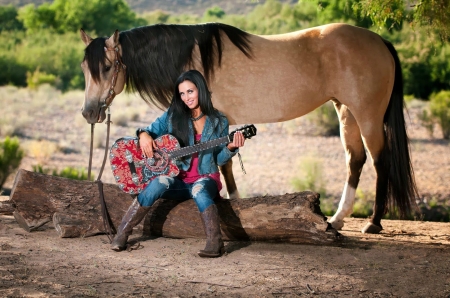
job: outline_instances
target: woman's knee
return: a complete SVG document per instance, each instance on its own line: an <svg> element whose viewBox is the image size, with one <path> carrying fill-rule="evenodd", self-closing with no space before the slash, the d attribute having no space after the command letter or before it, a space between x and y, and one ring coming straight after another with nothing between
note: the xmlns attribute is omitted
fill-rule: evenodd
<svg viewBox="0 0 450 298"><path fill-rule="evenodd" d="M162 196L163 193L168 190L173 183L174 178L166 176L160 176L155 179L151 181L143 191L139 194L137 199L141 205L147 207L152 206L155 201Z"/></svg>
<svg viewBox="0 0 450 298"><path fill-rule="evenodd" d="M201 180L196 183L192 188L192 197L196 203L198 207L200 212L202 212L211 205L214 204L214 199L218 193L218 189L215 181L211 179L205 180Z"/></svg>

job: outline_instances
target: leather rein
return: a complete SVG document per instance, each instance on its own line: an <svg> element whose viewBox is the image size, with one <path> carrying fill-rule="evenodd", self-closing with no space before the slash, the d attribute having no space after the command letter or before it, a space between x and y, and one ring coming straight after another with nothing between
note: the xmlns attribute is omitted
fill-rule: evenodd
<svg viewBox="0 0 450 298"><path fill-rule="evenodd" d="M111 118L110 107L116 94L114 90L116 85L118 75L121 69L125 70L127 68L123 63L120 55L118 45L113 48L104 47L105 52L110 51L115 51L114 68L114 73L111 80L111 84L108 93L108 95L103 102L99 102L102 104L101 107L107 109L107 118L106 122L107 126L107 132L104 156L101 168L98 176L95 182L97 183L99 192L99 197L101 206L101 210L103 221L104 226L107 233L108 238L111 244L113 238L114 232L112 226L112 222L108 213L104 197L103 188L103 184L101 178L106 162L106 160L108 155L109 143ZM95 123L91 123L91 131L90 152L89 156L88 179L90 182L91 178L91 174L93 153L93 149L94 131Z"/></svg>

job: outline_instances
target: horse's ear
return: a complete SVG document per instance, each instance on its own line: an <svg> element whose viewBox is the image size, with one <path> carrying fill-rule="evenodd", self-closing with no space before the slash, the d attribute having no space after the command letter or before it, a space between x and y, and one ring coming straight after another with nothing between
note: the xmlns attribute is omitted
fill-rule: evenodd
<svg viewBox="0 0 450 298"><path fill-rule="evenodd" d="M119 32L117 29L112 36L106 40L106 46L112 48L118 45L119 43Z"/></svg>
<svg viewBox="0 0 450 298"><path fill-rule="evenodd" d="M87 46L91 43L93 39L91 37L87 35L83 29L80 29L81 38L82 40L85 44Z"/></svg>

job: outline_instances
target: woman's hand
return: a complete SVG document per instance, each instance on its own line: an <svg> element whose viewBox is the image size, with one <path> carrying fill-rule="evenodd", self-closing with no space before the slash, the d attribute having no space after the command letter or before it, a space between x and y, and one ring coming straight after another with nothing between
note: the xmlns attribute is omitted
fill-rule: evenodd
<svg viewBox="0 0 450 298"><path fill-rule="evenodd" d="M158 147L156 145L156 144L152 137L148 134L144 132L139 134L139 143L144 155L144 157L149 158L153 157L153 149Z"/></svg>
<svg viewBox="0 0 450 298"><path fill-rule="evenodd" d="M242 133L243 132L238 131L234 133L233 138L233 142L228 144L227 146L230 151L233 151L240 147L243 147L245 142L245 139Z"/></svg>

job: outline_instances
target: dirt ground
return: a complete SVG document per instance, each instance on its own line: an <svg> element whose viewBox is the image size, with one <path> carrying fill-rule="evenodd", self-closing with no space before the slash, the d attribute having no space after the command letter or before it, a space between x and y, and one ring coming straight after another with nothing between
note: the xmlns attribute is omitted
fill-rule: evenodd
<svg viewBox="0 0 450 298"><path fill-rule="evenodd" d="M347 217L342 233L343 239L330 246L324 246L258 242L226 242L226 254L220 258L204 259L197 256L196 252L204 247L204 239L143 238L137 229L130 239L132 243L139 244L136 250L119 252L110 251L107 237L103 235L84 238L60 238L51 225L44 226L40 230L29 233L20 228L12 216L2 215L0 221L0 297L300 297L450 297L450 225L446 223L411 221L383 220L384 229L380 235L361 235L360 231L366 220Z"/></svg>
<svg viewBox="0 0 450 298"><path fill-rule="evenodd" d="M414 221L382 220L384 230L378 235L367 235L359 233L367 219L346 218L342 233L343 239L330 246L251 242L226 242L226 255L216 259L202 259L195 253L204 247L204 240L196 239L142 238L138 230L130 239L141 245L135 250L117 253L109 249L108 238L103 235L84 238L61 239L49 223L31 234L20 228L12 216L0 215L0 297L299 297L450 297L450 223ZM309 131L312 127L301 117L288 123L258 124L258 135L247 142L241 153L247 175L242 174L237 158L233 165L236 181L242 197L255 197L261 195L279 195L296 191L292 185L292 179L299 176L303 157L321 160L324 166L323 176L327 194L339 198L344 184L346 173L344 152L339 137L316 137ZM36 138L58 142L60 147L66 149L53 153L45 167L88 166L89 128L84 121L80 121L79 107L83 93L73 95L70 112L51 109L48 115L35 115L32 123L25 129L21 141L25 143ZM408 123L410 130L412 158L421 197L417 201L438 203L447 207L450 203L450 143L439 138L437 131L434 137L429 137L412 112ZM161 111L148 111L140 120L127 122L127 126L114 125L111 140L134 133L136 127L148 125ZM369 159L363 170L359 187L363 193L373 193L375 175ZM100 147L94 151L93 172L98 173L102 161L104 149ZM30 171L37 160L27 155L19 167ZM103 182L115 183L108 165L102 177ZM4 187L11 188L14 178L12 174ZM104 132L104 125L98 125L96 133Z"/></svg>

